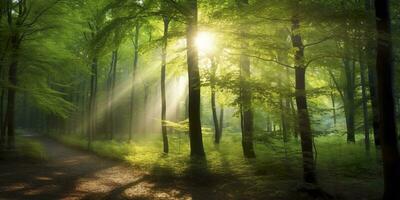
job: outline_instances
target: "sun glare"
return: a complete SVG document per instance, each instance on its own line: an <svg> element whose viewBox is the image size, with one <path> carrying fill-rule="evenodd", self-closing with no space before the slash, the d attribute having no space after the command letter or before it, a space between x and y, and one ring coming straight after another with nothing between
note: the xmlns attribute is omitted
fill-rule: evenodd
<svg viewBox="0 0 400 200"><path fill-rule="evenodd" d="M210 53L214 50L215 44L215 39L213 34L208 32L199 32L196 37L196 45L198 49L201 53Z"/></svg>

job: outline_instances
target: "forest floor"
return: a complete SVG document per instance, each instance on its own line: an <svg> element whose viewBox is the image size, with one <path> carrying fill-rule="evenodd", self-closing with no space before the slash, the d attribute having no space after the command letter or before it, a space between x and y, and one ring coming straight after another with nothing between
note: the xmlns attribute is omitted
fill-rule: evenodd
<svg viewBox="0 0 400 200"><path fill-rule="evenodd" d="M66 200L75 199L108 199L112 200L125 199L204 199L208 200L215 199L280 199L284 200L309 199L305 195L297 192L298 178L278 180L274 179L268 180L268 177L262 177L262 186L256 184L253 179L245 179L248 177L202 177L201 179L165 177L154 176L148 172L138 169L134 166L97 156L82 150L78 150L41 136L30 136L44 145L48 159L43 162L31 162L15 159L7 162L1 161L0 170L0 200L27 199L31 200L62 199ZM335 199L378 199L380 193L361 183L367 180L348 179L350 180L341 180L342 183L338 184L336 179L334 186L326 180L325 187L335 191L343 191L343 195L335 195Z"/></svg>

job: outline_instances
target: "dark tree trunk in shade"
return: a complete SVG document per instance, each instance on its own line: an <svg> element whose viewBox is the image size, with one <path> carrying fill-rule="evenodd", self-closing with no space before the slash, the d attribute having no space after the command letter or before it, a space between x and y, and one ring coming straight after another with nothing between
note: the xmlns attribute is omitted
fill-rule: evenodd
<svg viewBox="0 0 400 200"><path fill-rule="evenodd" d="M336 105L335 96L333 91L331 91L330 94L332 106L332 112L334 127L336 127L337 123L336 109Z"/></svg>
<svg viewBox="0 0 400 200"><path fill-rule="evenodd" d="M198 64L198 51L195 44L196 37L197 33L198 13L197 4L197 0L188 0L188 5L189 13L187 17L187 58L188 68L189 90L189 104L188 108L189 110L188 114L189 116L189 126L190 148L191 156L205 157L202 135L200 113L200 93L200 74Z"/></svg>
<svg viewBox="0 0 400 200"><path fill-rule="evenodd" d="M381 140L382 156L384 172L384 193L383 200L389 200L400 199L400 159L398 147L395 113L393 78L392 76L393 72L393 56L392 49L391 26L389 3L389 0L375 0L375 7L378 38L377 49L377 64L376 62L378 100L379 120L380 125L379 130L379 135Z"/></svg>
<svg viewBox="0 0 400 200"><path fill-rule="evenodd" d="M168 32L170 20L167 16L163 16L164 30L163 40L162 51L162 56L161 77L161 126L163 142L163 151L164 153L168 153L169 149L168 142L167 130L166 121L166 92L165 88L166 80L166 74L167 56L168 36Z"/></svg>
<svg viewBox="0 0 400 200"><path fill-rule="evenodd" d="M242 133L242 145L244 156L247 158L255 158L256 156L254 150L253 139L254 125L253 127L254 121L253 111L252 104L252 97L251 90L248 85L247 81L249 80L250 76L250 59L244 55L240 56L241 88L240 95L241 111Z"/></svg>
<svg viewBox="0 0 400 200"><path fill-rule="evenodd" d="M304 47L301 35L299 32L300 26L300 21L298 18L297 14L295 14L292 19L292 34L291 38L293 47L296 48L295 57L294 64L295 62L295 74L296 90L295 94L297 109L297 116L299 132L300 132L301 144L303 163L303 175L305 183L316 183L315 163L314 159L313 148L313 142L307 102L306 91L305 77L306 73L306 69L304 63Z"/></svg>
<svg viewBox="0 0 400 200"><path fill-rule="evenodd" d="M355 61L351 61L351 60L347 58L343 58L344 74L345 84L343 88L343 95L344 99L343 100L345 116L347 133L347 142L350 143L354 143L355 141ZM344 48L345 54L344 56L350 55L350 51L348 48L350 47L349 40L347 39L343 42L345 43Z"/></svg>
<svg viewBox="0 0 400 200"><path fill-rule="evenodd" d="M251 73L250 68L250 61L249 57L244 54L249 45L246 41L245 27L240 27L240 33L242 41L242 53L240 56L240 97L240 110L242 137L242 145L244 157L249 158L254 158L256 157L254 149L253 140L254 124L254 120L252 104L252 96L251 89L247 82L249 81ZM249 5L248 0L238 0L238 6L240 10L242 10Z"/></svg>
<svg viewBox="0 0 400 200"><path fill-rule="evenodd" d="M136 22L135 28L134 43L134 60L132 72L131 88L130 91L131 91L130 98L130 109L129 107L130 112L129 121L128 140L130 141L132 140L132 136L134 129L135 122L136 112L134 108L135 104L135 90L136 74L139 58L139 42L140 26L139 22Z"/></svg>
<svg viewBox="0 0 400 200"><path fill-rule="evenodd" d="M368 100L366 92L367 88L366 83L366 79L365 75L366 71L366 64L363 57L361 51L360 53L360 68L361 80L362 100L363 119L364 129L364 139L366 151L368 152L370 148L369 127L368 104Z"/></svg>
<svg viewBox="0 0 400 200"><path fill-rule="evenodd" d="M372 49L376 49L376 44L373 39L369 38L367 42L366 52L367 56L368 74L368 82L370 98L371 103L372 115L372 124L374 139L374 143L376 147L380 146L379 129L379 119L377 93L377 81L375 65L376 65L375 60L370 58L376 57L375 53ZM374 10L373 5L373 0L365 0L365 4L366 12L371 14Z"/></svg>
<svg viewBox="0 0 400 200"><path fill-rule="evenodd" d="M219 145L221 136L220 130L221 130L219 126L220 126L219 121L218 123L218 118L216 104L216 97L215 80L216 76L217 64L215 60L215 58L211 58L211 65L210 72L211 70L210 78L211 98L211 103L212 115L214 126L214 143Z"/></svg>
<svg viewBox="0 0 400 200"><path fill-rule="evenodd" d="M221 140L223 131L224 121L224 108L221 104L220 110L219 121L220 124L219 127L220 130L219 131L220 137L219 135L219 140Z"/></svg>
<svg viewBox="0 0 400 200"><path fill-rule="evenodd" d="M20 37L18 33L14 33L11 38L11 47L12 51L10 64L8 74L8 80L12 87L8 87L7 96L6 120L7 132L7 148L10 149L14 149L15 147L15 102L17 82L18 62L18 57L19 45Z"/></svg>
<svg viewBox="0 0 400 200"><path fill-rule="evenodd" d="M5 93L5 89L1 89L0 104L0 148L4 146L6 137L5 129L3 127L6 123L5 124L4 109L4 103Z"/></svg>

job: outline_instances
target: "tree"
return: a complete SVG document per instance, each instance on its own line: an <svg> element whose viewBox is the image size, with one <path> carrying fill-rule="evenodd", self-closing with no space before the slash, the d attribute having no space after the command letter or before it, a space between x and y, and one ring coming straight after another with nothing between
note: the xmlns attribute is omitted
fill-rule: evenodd
<svg viewBox="0 0 400 200"><path fill-rule="evenodd" d="M297 108L298 122L298 126L300 134L301 140L301 145L303 161L303 172L304 182L313 184L316 183L315 164L313 150L313 142L308 109L306 91L306 82L305 78L306 72L306 66L304 63L304 45L302 39L300 28L300 17L297 9L292 17L292 33L291 37L293 48L295 48L295 55L294 59L295 66L296 90L295 95ZM297 0L296 3L296 9L298 7L301 1Z"/></svg>
<svg viewBox="0 0 400 200"><path fill-rule="evenodd" d="M166 74L167 56L168 36L168 32L170 20L168 16L163 16L164 32L163 37L162 52L162 56L161 77L161 102L162 106L161 111L161 122L162 128L161 126L162 131L163 145L163 149L164 153L168 153L169 149L168 142L167 130L166 123L166 97L165 84Z"/></svg>
<svg viewBox="0 0 400 200"><path fill-rule="evenodd" d="M377 79L378 104L379 118L379 133L382 150L382 155L384 171L384 193L383 200L400 199L400 192L399 188L400 182L400 159L397 140L395 113L392 77L393 66L392 62L393 56L392 52L391 23L389 7L389 0L375 0L376 24L376 29L378 34L377 53L377 61L376 65Z"/></svg>
<svg viewBox="0 0 400 200"><path fill-rule="evenodd" d="M191 152L191 156L205 157L205 154L203 144L201 125L200 112L200 74L198 64L198 51L195 44L197 32L198 14L197 0L187 0L187 5L188 11L186 16L187 30L186 34L187 36L187 62L188 68L189 90L189 131Z"/></svg>

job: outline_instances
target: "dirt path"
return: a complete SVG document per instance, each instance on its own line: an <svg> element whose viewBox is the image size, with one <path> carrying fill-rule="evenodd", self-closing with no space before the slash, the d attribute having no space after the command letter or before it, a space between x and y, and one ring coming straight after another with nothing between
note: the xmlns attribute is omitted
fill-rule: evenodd
<svg viewBox="0 0 400 200"><path fill-rule="evenodd" d="M49 161L45 163L31 163L19 161L0 161L0 199L43 200L49 199L53 200L58 199L68 200L73 199L167 199L191 199L196 194L190 194L187 190L183 191L178 186L171 183L160 184L150 180L147 174L134 168L121 163L98 157L92 154L67 147L50 139L35 136L35 138L42 142L48 153L49 157Z"/></svg>

